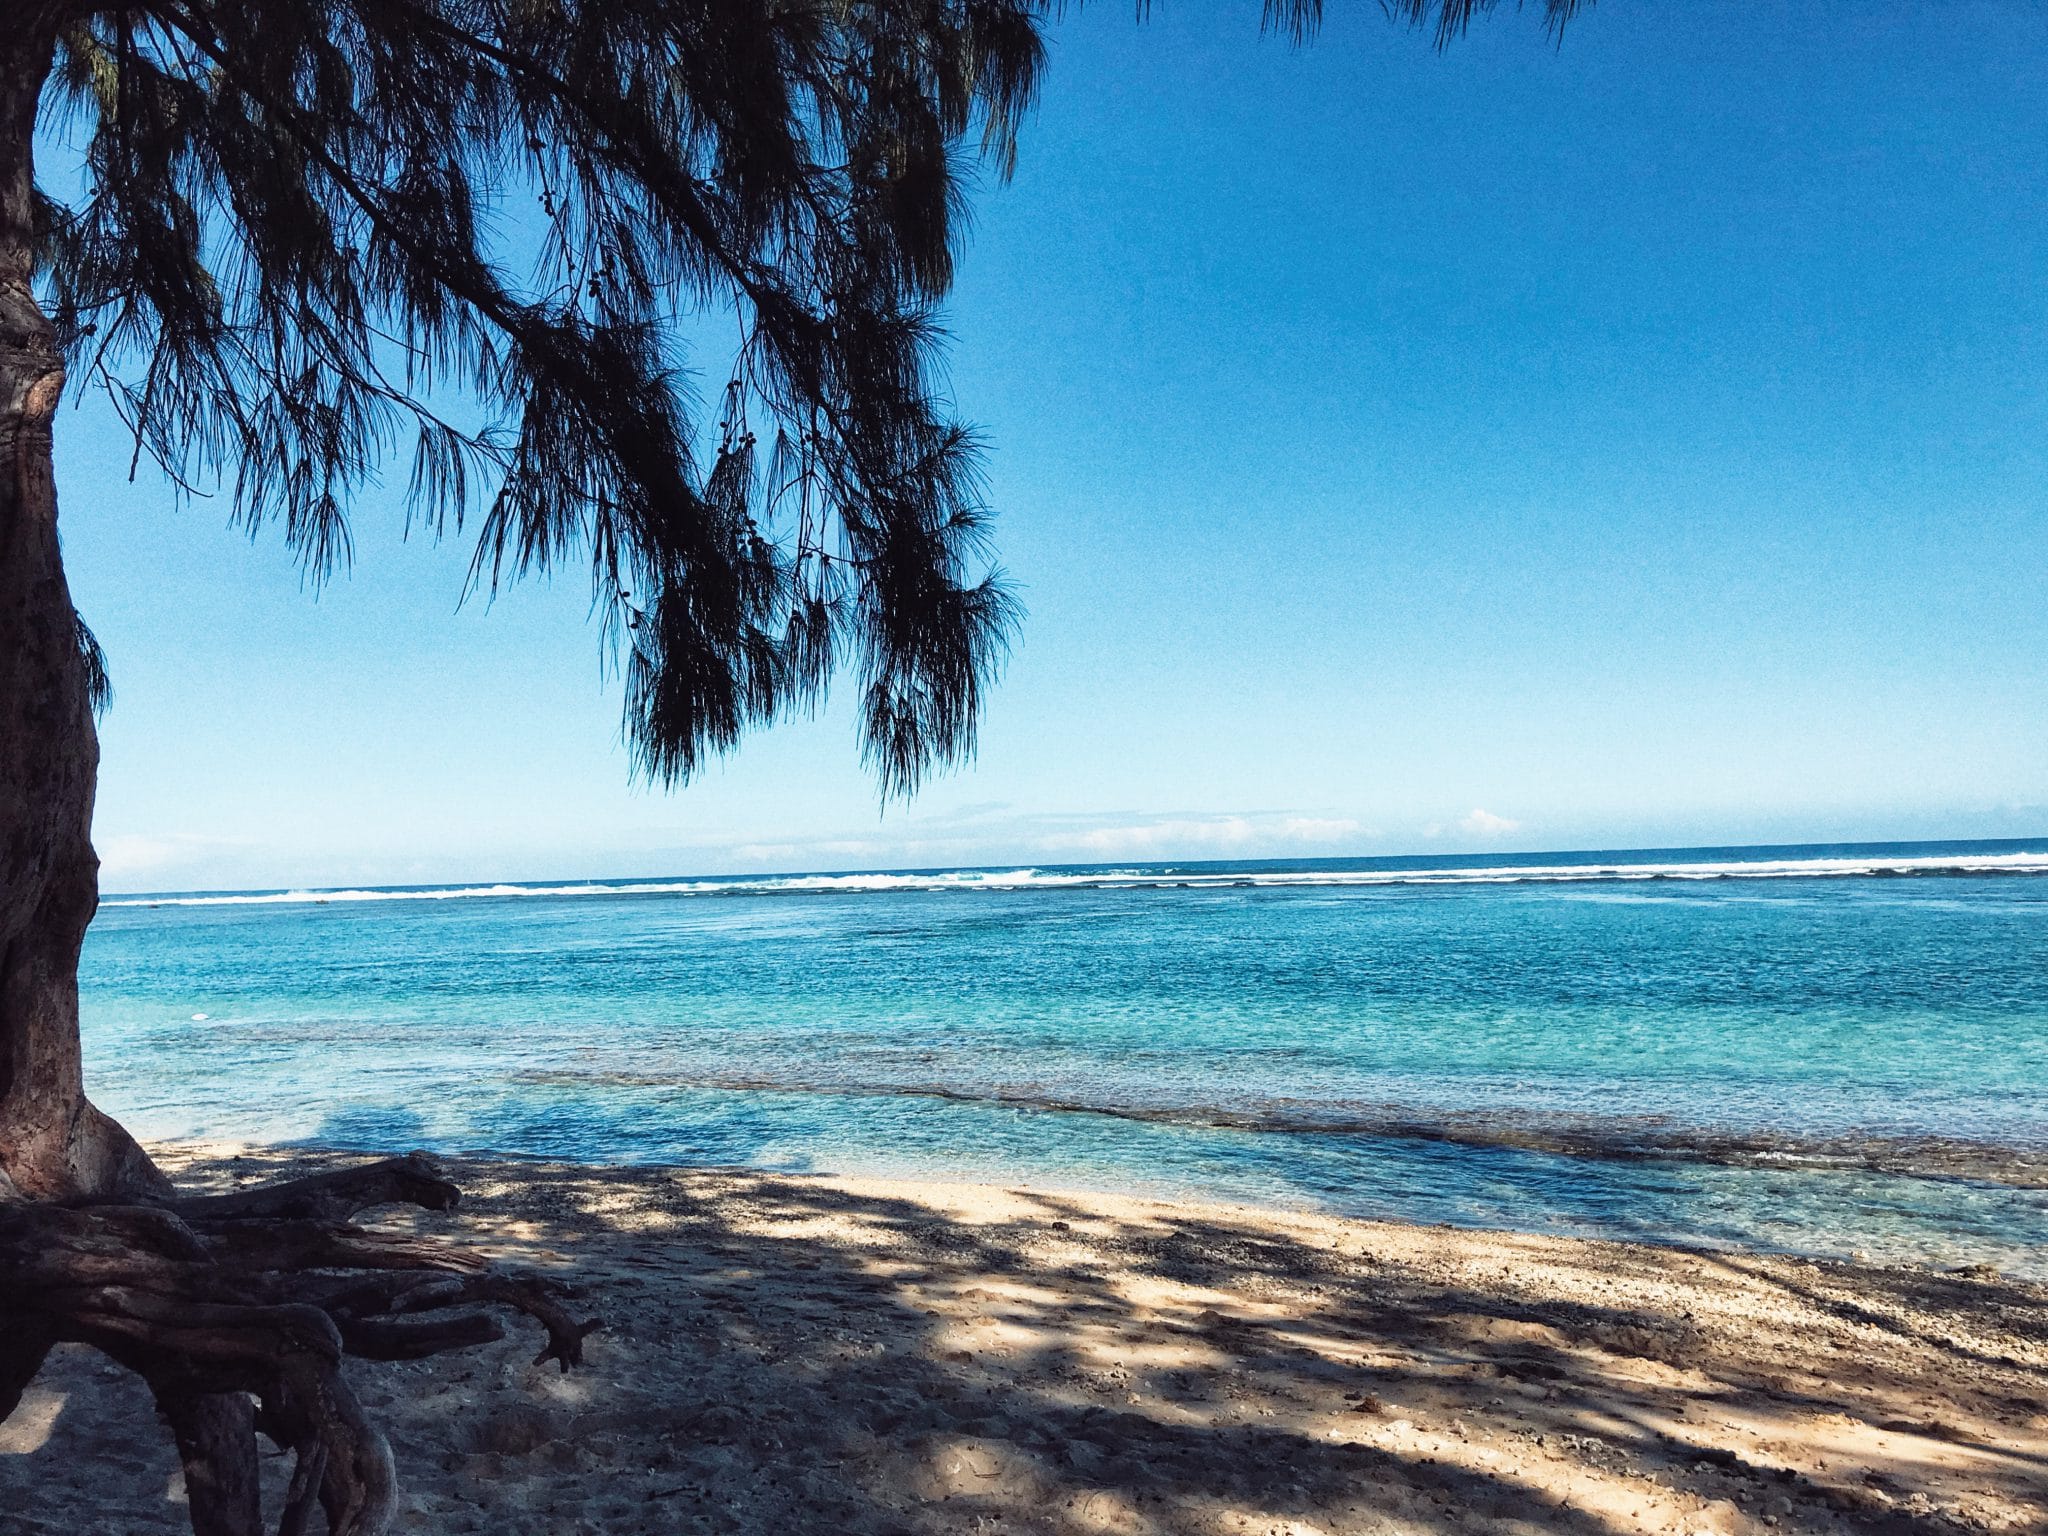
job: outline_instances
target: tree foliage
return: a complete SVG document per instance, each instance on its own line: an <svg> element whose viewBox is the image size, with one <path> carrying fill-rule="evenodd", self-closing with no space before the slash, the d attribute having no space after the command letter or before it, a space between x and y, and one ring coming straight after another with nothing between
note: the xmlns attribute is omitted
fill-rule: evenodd
<svg viewBox="0 0 2048 1536"><path fill-rule="evenodd" d="M984 686L1004 651L1014 608L986 552L975 434L955 417L937 379L937 306L952 282L968 181L980 165L1007 176L1044 66L1049 0L81 0L59 28L44 125L78 155L76 194L39 193L40 280L77 388L107 391L146 452L185 488L223 485L246 526L278 525L316 580L349 559L348 508L364 484L409 455L411 513L435 532L474 531L477 586L587 559L607 640L625 660L627 735L645 772L676 781L755 724L816 703L842 666L858 672L865 749L888 793L970 750ZM1449 39L1491 0L1392 0L1393 11ZM1303 37L1320 21L1319 0L1267 0L1266 24ZM1544 0L1559 23L1575 0Z"/></svg>

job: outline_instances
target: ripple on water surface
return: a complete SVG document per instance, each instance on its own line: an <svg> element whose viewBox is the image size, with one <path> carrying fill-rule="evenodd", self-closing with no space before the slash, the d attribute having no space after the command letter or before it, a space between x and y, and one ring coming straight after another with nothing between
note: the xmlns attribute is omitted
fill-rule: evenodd
<svg viewBox="0 0 2048 1536"><path fill-rule="evenodd" d="M1317 1205L1357 1214L1625 1237L1881 1255L2041 1272L2048 1227L2048 883L2040 855L2012 847L1953 845L1684 859L1598 855L1399 869L1203 866L596 885L512 892L365 893L324 904L292 896L183 906L110 904L90 935L83 982L93 1092L145 1134L423 1146L555 1157L906 1172Z"/></svg>

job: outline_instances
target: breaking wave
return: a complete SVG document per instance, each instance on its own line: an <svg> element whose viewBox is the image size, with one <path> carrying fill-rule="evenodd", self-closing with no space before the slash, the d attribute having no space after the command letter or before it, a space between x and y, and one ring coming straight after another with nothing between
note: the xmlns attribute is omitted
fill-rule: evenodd
<svg viewBox="0 0 2048 1536"><path fill-rule="evenodd" d="M1048 890L1302 888L1610 883L2014 875L2048 875L2048 850L1985 854L1933 854L1661 861L1636 857L1605 862L1457 864L1422 865L1405 861L1333 861L1326 865L1165 865L1021 867L547 883L528 883L116 896L101 903L108 907L199 907L601 897L696 897Z"/></svg>

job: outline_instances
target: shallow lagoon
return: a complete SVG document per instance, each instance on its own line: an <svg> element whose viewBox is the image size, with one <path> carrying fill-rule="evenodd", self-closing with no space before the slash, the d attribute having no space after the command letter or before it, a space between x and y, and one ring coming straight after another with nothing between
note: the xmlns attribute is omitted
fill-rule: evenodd
<svg viewBox="0 0 2048 1536"><path fill-rule="evenodd" d="M425 1146L590 1161L660 1161L945 1174L1004 1183L1135 1189L1429 1221L1968 1263L2048 1276L2048 879L2025 845L1958 844L1452 860L1165 866L390 892L107 905L88 939L84 975L88 1068L97 1098L142 1134L375 1147Z"/></svg>

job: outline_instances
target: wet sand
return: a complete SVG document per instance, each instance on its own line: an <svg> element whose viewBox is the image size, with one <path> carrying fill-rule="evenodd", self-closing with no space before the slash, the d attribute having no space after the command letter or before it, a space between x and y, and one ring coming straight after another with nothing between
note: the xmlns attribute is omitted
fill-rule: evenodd
<svg viewBox="0 0 2048 1536"><path fill-rule="evenodd" d="M378 1213L394 1229L444 1232L572 1282L608 1329L590 1340L588 1366L567 1376L528 1365L539 1339L517 1320L501 1343L415 1365L351 1362L352 1379L392 1436L410 1532L577 1533L1211 1533L1449 1533L2048 1532L2048 1288L1998 1277L1362 1222L1280 1211L853 1177L452 1162L469 1198L454 1214ZM0 1534L187 1530L177 1461L140 1384L87 1352L61 1350L0 1434ZM220 1188L334 1160L188 1147L156 1149L185 1184ZM290 1463L267 1460L273 1514Z"/></svg>

